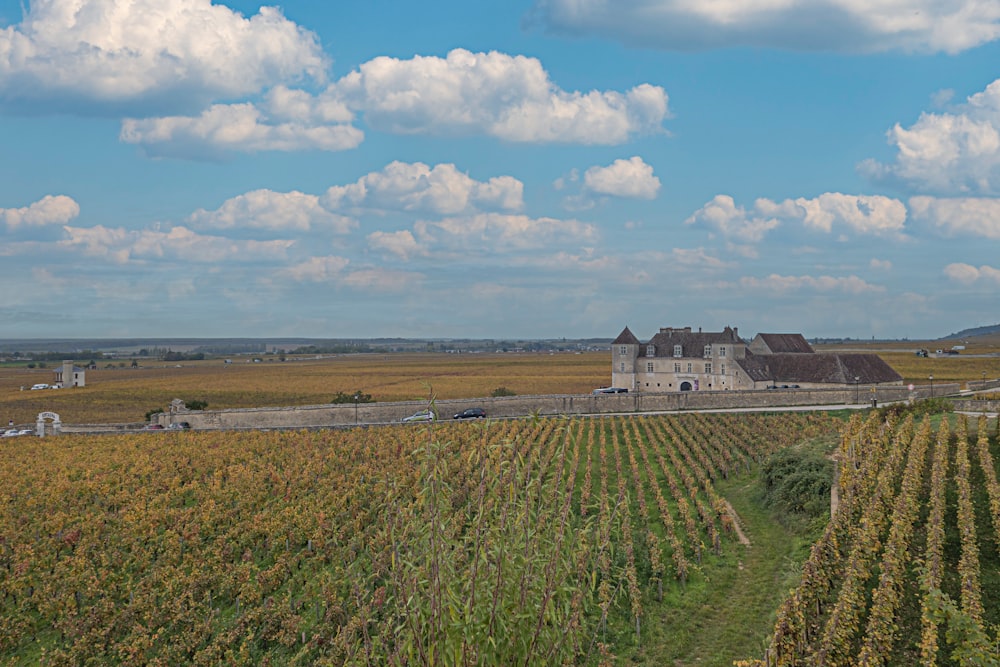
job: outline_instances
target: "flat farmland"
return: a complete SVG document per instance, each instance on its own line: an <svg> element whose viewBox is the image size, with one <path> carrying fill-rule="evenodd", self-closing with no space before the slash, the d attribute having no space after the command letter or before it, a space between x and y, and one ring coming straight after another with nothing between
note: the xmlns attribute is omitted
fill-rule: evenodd
<svg viewBox="0 0 1000 667"><path fill-rule="evenodd" d="M1000 335L977 336L969 340L939 341L900 341L874 342L852 341L834 345L824 344L815 346L816 352L860 352L877 354L904 378L904 383L929 384L932 375L935 383L960 383L1000 378ZM935 355L935 349L950 349L954 345L964 345L965 349L956 355ZM919 357L914 353L920 349L930 350L929 357Z"/></svg>
<svg viewBox="0 0 1000 667"><path fill-rule="evenodd" d="M227 365L220 359L176 364L157 361L142 361L139 368L122 367L87 370L85 387L55 390L29 390L33 384L53 382L54 362L48 368L0 367L0 420L12 419L18 424L32 424L40 411L54 411L67 423L115 423L144 421L147 411L168 406L173 398L206 401L209 409L326 404L339 392L352 394L360 389L378 402L491 396L493 391L502 387L518 395L545 394L584 394L611 381L609 352L568 353L440 354L436 353L343 355L338 357L279 360L266 357L259 364L239 360Z"/></svg>

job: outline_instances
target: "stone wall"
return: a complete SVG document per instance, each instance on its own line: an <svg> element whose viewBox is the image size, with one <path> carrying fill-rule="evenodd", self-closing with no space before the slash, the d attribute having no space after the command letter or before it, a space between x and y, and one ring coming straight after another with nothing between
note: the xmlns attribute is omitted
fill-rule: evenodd
<svg viewBox="0 0 1000 667"><path fill-rule="evenodd" d="M542 416L652 412L669 411L782 407L793 406L870 404L873 398L879 403L930 397L931 388L921 385L911 392L904 386L862 387L858 388L695 392L523 396L435 401L434 407L441 419L450 419L452 415L470 407L482 407L491 418L516 417L537 414ZM349 404L198 411L173 410L155 417L161 425L185 421L197 429L248 429L326 427L400 422L403 418L427 407L426 401ZM932 389L937 396L959 392L958 384L938 384Z"/></svg>
<svg viewBox="0 0 1000 667"><path fill-rule="evenodd" d="M1000 412L1000 400L986 400L963 399L954 401L955 411L966 412L976 412L996 414Z"/></svg>

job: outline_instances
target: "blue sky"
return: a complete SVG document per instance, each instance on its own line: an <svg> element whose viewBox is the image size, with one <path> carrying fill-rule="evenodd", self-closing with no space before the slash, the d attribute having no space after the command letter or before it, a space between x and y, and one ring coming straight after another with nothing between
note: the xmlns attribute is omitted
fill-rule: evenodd
<svg viewBox="0 0 1000 667"><path fill-rule="evenodd" d="M1000 319L1000 3L963 0L526 0L467 2L287 2L279 7L190 0L0 0L0 338L218 336L551 338L613 337L626 325L643 340L662 326L740 327L741 333L795 331L813 337L935 337Z"/></svg>

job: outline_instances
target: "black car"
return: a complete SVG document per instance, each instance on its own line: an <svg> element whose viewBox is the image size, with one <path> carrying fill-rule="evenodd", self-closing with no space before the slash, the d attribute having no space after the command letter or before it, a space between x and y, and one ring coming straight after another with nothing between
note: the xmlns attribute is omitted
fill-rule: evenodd
<svg viewBox="0 0 1000 667"><path fill-rule="evenodd" d="M470 408L454 415L452 419L478 419L485 418L486 416L485 410L481 408Z"/></svg>

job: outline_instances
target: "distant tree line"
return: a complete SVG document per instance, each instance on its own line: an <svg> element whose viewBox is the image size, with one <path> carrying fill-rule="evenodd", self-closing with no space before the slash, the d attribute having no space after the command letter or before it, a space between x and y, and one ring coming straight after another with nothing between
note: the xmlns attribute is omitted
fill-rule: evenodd
<svg viewBox="0 0 1000 667"><path fill-rule="evenodd" d="M46 352L25 352L21 351L5 352L0 353L0 356L8 357L12 359L17 359L39 361L60 361L68 359L106 359L104 353L98 351L88 350L84 350L79 352L68 353L64 351Z"/></svg>
<svg viewBox="0 0 1000 667"><path fill-rule="evenodd" d="M205 354L201 352L195 352L189 353L177 352L168 350L158 357L164 361L186 361L205 360Z"/></svg>
<svg viewBox="0 0 1000 667"><path fill-rule="evenodd" d="M355 343L335 343L331 344L302 346L291 350L290 354L302 355L317 354L340 354L363 353L372 352L374 348L367 344Z"/></svg>

